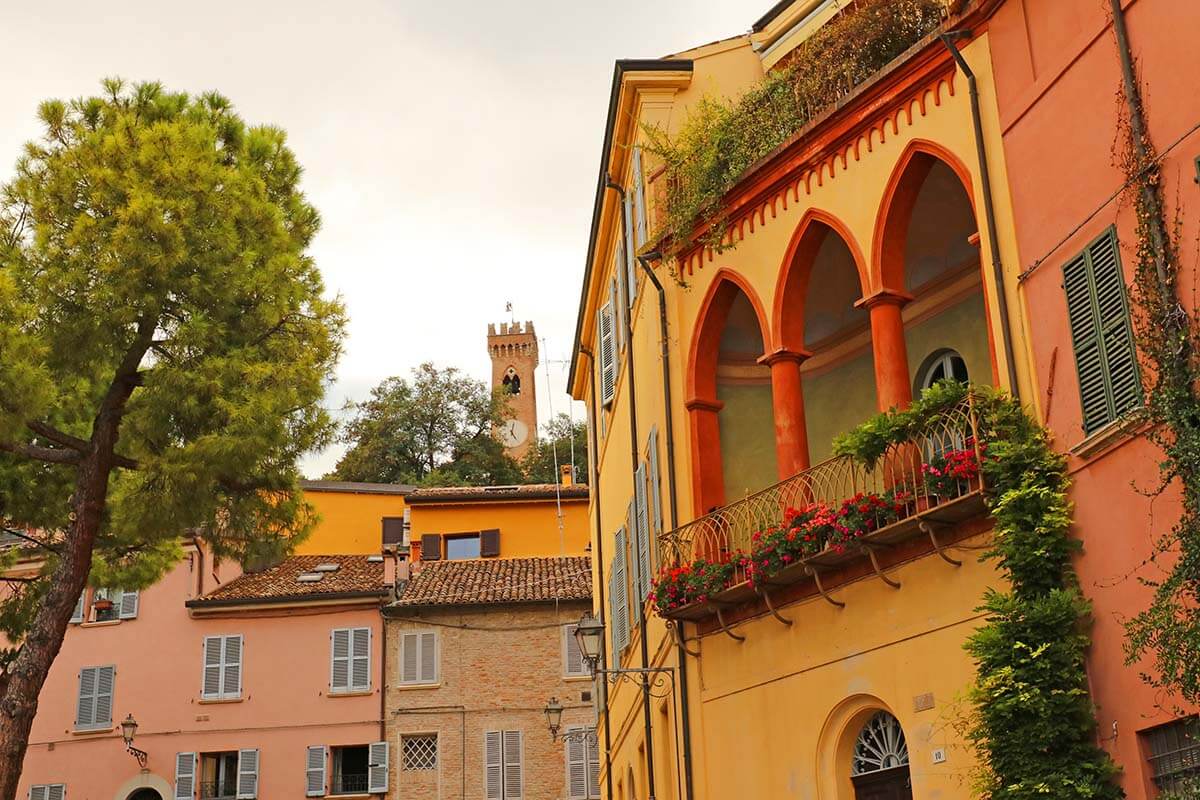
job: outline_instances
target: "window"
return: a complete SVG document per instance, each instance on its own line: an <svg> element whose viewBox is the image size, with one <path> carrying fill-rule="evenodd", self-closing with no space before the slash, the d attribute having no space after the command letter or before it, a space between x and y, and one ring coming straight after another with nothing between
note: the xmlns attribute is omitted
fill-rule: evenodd
<svg viewBox="0 0 1200 800"><path fill-rule="evenodd" d="M79 688L77 704L77 716L75 726L77 730L100 730L112 727L111 713L115 674L115 666L102 666L84 667L79 674Z"/></svg>
<svg viewBox="0 0 1200 800"><path fill-rule="evenodd" d="M590 677L590 672L584 661L575 634L578 625L568 625L562 627L563 635L563 647L564 675L568 677Z"/></svg>
<svg viewBox="0 0 1200 800"><path fill-rule="evenodd" d="M329 794L334 795L380 793L388 791L388 746L386 742L377 742L369 745L336 746L331 748L323 745L308 746L306 760L306 796L313 797L325 796L326 791L326 765L328 761L330 773Z"/></svg>
<svg viewBox="0 0 1200 800"><path fill-rule="evenodd" d="M331 693L359 692L369 691L371 687L371 632L369 628L344 628L331 631L331 674L330 689Z"/></svg>
<svg viewBox="0 0 1200 800"><path fill-rule="evenodd" d="M1186 789L1188 780L1200 778L1200 718L1190 717L1150 730L1144 734L1149 750L1149 760L1152 767L1154 780L1159 789L1166 791Z"/></svg>
<svg viewBox="0 0 1200 800"><path fill-rule="evenodd" d="M571 800L591 800L600 798L598 777L600 760L597 736L594 728L572 727L567 729L567 733L586 731L586 737L569 736L566 741L567 780L568 796Z"/></svg>
<svg viewBox="0 0 1200 800"><path fill-rule="evenodd" d="M199 797L203 800L231 800L237 796L238 760L238 751L200 754Z"/></svg>
<svg viewBox="0 0 1200 800"><path fill-rule="evenodd" d="M437 633L433 631L405 632L400 635L400 683L409 685L437 683L439 674L438 641Z"/></svg>
<svg viewBox="0 0 1200 800"><path fill-rule="evenodd" d="M445 536L446 560L477 559L481 557L481 545L479 533L473 534L465 534L449 535Z"/></svg>
<svg viewBox="0 0 1200 800"><path fill-rule="evenodd" d="M43 784L31 786L29 792L29 800L64 800L65 794L65 784Z"/></svg>
<svg viewBox="0 0 1200 800"><path fill-rule="evenodd" d="M917 388L918 394L922 391L929 388L940 381L950 379L963 383L968 382L969 378L965 361L959 353L950 349L944 349L934 353L926 359L918 373Z"/></svg>
<svg viewBox="0 0 1200 800"><path fill-rule="evenodd" d="M241 682L243 655L243 637L239 635L205 636L203 648L204 654L203 671L202 698L208 700L218 700L239 699L241 695Z"/></svg>
<svg viewBox="0 0 1200 800"><path fill-rule="evenodd" d="M609 582L609 597L610 601L612 660L614 666L620 663L620 654L629 643L629 632L626 539L626 529L622 528L616 532L614 551Z"/></svg>
<svg viewBox="0 0 1200 800"><path fill-rule="evenodd" d="M485 796L486 800L518 800L523 797L523 735L519 730L487 731L484 738Z"/></svg>
<svg viewBox="0 0 1200 800"><path fill-rule="evenodd" d="M90 612L92 622L104 622L133 619L138 616L140 593L135 590L127 590L104 588L92 589L91 597ZM89 607L87 603L88 591L86 587L78 600L70 621L77 624L88 621Z"/></svg>
<svg viewBox="0 0 1200 800"><path fill-rule="evenodd" d="M1082 422L1085 433L1090 433L1117 419L1142 403L1142 393L1115 229L1110 229L1063 267L1063 282L1076 362L1081 398Z"/></svg>
<svg viewBox="0 0 1200 800"><path fill-rule="evenodd" d="M431 770L436 769L437 763L438 739L437 734L424 734L420 735L406 735L402 737L403 756L402 761L402 769L409 771Z"/></svg>

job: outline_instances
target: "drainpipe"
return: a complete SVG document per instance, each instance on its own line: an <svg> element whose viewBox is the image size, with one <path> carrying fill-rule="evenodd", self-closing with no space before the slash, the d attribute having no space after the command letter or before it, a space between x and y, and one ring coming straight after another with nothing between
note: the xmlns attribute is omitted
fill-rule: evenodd
<svg viewBox="0 0 1200 800"><path fill-rule="evenodd" d="M596 548L594 553L601 577L598 588L599 592L599 619L603 625L605 618L606 601L603 574L604 563L602 538L603 530L600 509L599 452L598 432L596 425L597 415L594 354L588 348L581 346L579 351L589 359L589 376L591 411L589 421L592 442L595 451L592 456L592 477L590 493L595 503L596 513ZM601 705L605 710L606 720L604 728L604 753L606 776L607 797L613 798L611 751L611 717L608 713L608 698L607 681L602 677L598 684ZM601 637L600 664L606 664L607 637Z"/></svg>
<svg viewBox="0 0 1200 800"><path fill-rule="evenodd" d="M628 299L630 288L625 285L627 270L623 270L617 281L626 289L620 299L622 324L625 332L627 381L630 425L631 469L635 475L639 465L636 395L632 338L632 325ZM646 768L648 800L656 799L651 706L649 688L649 675L644 673L642 686ZM644 598L638 598L641 665L643 669L649 668L649 656L647 636L647 623L644 611ZM626 194L624 188L607 176L606 186L618 192L623 206Z"/></svg>
<svg viewBox="0 0 1200 800"><path fill-rule="evenodd" d="M662 368L662 381L664 402L670 520L671 531L678 527L677 499L673 421L666 297L664 287L649 265L650 261L661 260L662 255L658 250L637 257L648 279L656 289L658 297ZM691 761L690 719L685 647L680 641L677 646L678 673L679 679L680 725L682 729L682 753L685 788L684 800L691 800L693 793L693 783Z"/></svg>
<svg viewBox="0 0 1200 800"><path fill-rule="evenodd" d="M1003 274L1003 268L999 250L995 212L980 106L979 94L975 75L953 42L972 36L969 30L958 30L939 34L939 38L950 53L967 80L978 163L980 170L988 239L997 298L1010 392L1014 400L1021 400L1015 365L1016 354L1014 349Z"/></svg>

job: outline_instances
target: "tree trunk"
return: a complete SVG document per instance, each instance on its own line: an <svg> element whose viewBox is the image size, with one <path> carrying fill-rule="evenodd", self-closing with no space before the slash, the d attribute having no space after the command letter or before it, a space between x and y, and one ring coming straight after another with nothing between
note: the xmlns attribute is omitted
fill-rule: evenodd
<svg viewBox="0 0 1200 800"><path fill-rule="evenodd" d="M59 652L70 620L91 568L95 541L106 506L108 484L116 459L114 455L126 403L139 383L138 367L150 344L156 317L143 317L131 347L125 354L101 403L93 423L91 439L77 468L75 487L71 500L71 521L61 547L58 564L50 576L50 585L16 658L9 667L0 689L0 800L15 800L30 732L42 687Z"/></svg>

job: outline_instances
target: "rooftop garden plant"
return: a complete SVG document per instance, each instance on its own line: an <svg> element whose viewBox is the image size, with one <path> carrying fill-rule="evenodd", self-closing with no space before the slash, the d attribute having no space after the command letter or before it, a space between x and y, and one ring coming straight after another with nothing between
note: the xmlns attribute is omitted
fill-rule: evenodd
<svg viewBox="0 0 1200 800"><path fill-rule="evenodd" d="M759 84L737 98L706 97L694 107L680 130L673 137L657 127L646 127L647 150L661 159L666 169L665 203L660 207L658 217L665 252L678 257L689 245L698 224L703 230L699 242L720 250L732 245L724 240L730 220L723 216L722 200L746 171L938 27L947 13L943 0L859 0L812 34Z"/></svg>

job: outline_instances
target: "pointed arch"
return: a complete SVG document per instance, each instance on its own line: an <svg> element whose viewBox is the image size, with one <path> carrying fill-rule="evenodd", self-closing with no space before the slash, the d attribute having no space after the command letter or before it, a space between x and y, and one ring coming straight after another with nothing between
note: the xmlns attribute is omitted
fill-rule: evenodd
<svg viewBox="0 0 1200 800"><path fill-rule="evenodd" d="M951 169L958 178L971 204L972 212L977 218L975 193L971 173L963 162L952 152L938 143L923 139L913 139L903 151L889 179L877 214L872 245L871 274L871 291L863 296L883 292L903 293L905 285L905 246L908 224L916 204L918 194L929 172L937 162L941 162Z"/></svg>

